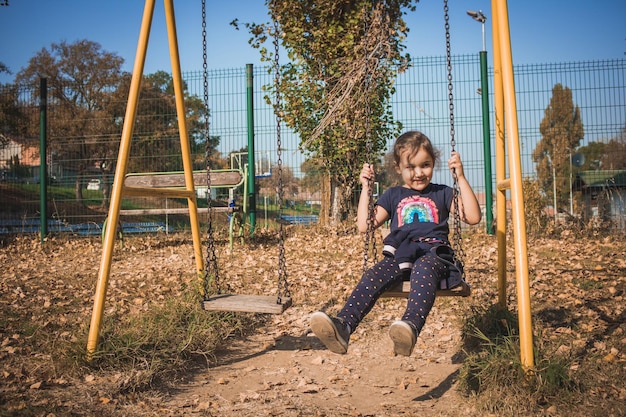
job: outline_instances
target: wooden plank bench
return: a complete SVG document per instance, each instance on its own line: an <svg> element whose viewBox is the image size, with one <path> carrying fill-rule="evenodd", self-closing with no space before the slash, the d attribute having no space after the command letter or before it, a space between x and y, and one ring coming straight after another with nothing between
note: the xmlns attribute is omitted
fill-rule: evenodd
<svg viewBox="0 0 626 417"><path fill-rule="evenodd" d="M156 172L154 173L130 173L125 176L123 192L124 196L158 196L180 198L185 198L192 194L186 188L184 172ZM245 181L244 173L239 170L215 170L211 172L211 188L235 188L243 184ZM207 186L207 175L206 171L193 171L194 186L196 189Z"/></svg>
<svg viewBox="0 0 626 417"><path fill-rule="evenodd" d="M166 172L130 173L125 176L122 193L124 197L151 197L174 198L191 198L196 196L197 189L207 186L207 171L193 171L194 191L186 190L184 171ZM243 171L235 169L211 170L210 175L210 182L211 188L226 188L232 190L242 185L245 187L246 178ZM243 239L242 220L241 214L235 215L237 213L245 213L247 209L246 198L244 189L244 202L243 207L237 206L215 206L210 208L211 212L232 213L229 224L229 233L231 248L236 233ZM177 214L189 214L189 207L167 207L163 208L127 209L120 209L120 216L162 215ZM209 208L198 208L198 213L207 213Z"/></svg>

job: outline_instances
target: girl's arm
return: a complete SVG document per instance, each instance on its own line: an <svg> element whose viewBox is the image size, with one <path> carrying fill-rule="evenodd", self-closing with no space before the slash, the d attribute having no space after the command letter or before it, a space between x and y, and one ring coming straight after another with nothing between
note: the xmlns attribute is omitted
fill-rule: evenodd
<svg viewBox="0 0 626 417"><path fill-rule="evenodd" d="M460 198L459 201L459 207L461 220L466 223L472 225L478 224L481 219L481 210L476 196L472 188L464 174L463 166L459 154L454 150L448 162L451 171L454 170L457 177L457 183L459 187ZM454 204L452 210L454 210Z"/></svg>
<svg viewBox="0 0 626 417"><path fill-rule="evenodd" d="M363 233L367 232L367 223L369 215L369 202L370 178L374 182L375 176L374 168L372 164L365 163L359 177L362 187L357 210L357 227L359 232ZM375 204L374 209L374 228L376 228L383 224L389 217L387 211L383 208Z"/></svg>

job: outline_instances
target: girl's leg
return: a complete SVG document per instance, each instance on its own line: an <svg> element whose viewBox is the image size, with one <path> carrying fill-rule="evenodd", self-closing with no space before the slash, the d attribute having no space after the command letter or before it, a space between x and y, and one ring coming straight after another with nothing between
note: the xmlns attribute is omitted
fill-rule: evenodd
<svg viewBox="0 0 626 417"><path fill-rule="evenodd" d="M402 276L398 265L393 258L386 257L366 271L341 310L337 316L350 326L351 333L353 332L362 320L371 310L380 296L394 284L401 280Z"/></svg>
<svg viewBox="0 0 626 417"><path fill-rule="evenodd" d="M407 302L407 307L401 320L411 322L418 334L420 333L425 323L426 319L434 304L439 280L445 277L448 272L448 266L435 255L430 252L428 252L416 260L411 272L410 283L410 290Z"/></svg>

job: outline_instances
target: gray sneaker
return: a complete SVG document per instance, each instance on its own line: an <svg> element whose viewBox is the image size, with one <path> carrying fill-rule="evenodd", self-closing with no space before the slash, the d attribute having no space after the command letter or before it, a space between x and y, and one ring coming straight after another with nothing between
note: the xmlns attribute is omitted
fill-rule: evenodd
<svg viewBox="0 0 626 417"><path fill-rule="evenodd" d="M394 344L394 355L410 356L417 340L417 332L413 324L407 321L396 321L389 327L389 335Z"/></svg>
<svg viewBox="0 0 626 417"><path fill-rule="evenodd" d="M350 334L349 326L340 319L330 317L326 314L322 312L316 312L311 317L311 328L314 333L328 349L332 352L340 354L345 354L347 351Z"/></svg>

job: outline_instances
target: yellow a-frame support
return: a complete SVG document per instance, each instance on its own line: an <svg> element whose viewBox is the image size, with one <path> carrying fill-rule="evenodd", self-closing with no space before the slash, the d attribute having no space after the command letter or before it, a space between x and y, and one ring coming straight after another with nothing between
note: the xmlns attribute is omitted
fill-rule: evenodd
<svg viewBox="0 0 626 417"><path fill-rule="evenodd" d="M522 186L521 158L518 127L514 79L507 6L506 0L492 0L494 65L494 79L496 142L496 183L497 187L496 208L497 213L496 232L498 244L498 303L506 307L506 190L511 189L512 215L520 339L521 363L528 371L534 367L533 343L530 297L528 258ZM185 189L160 190L158 194L188 199L190 217L197 271L201 274L204 269L190 149L185 121L184 98L173 4L173 0L164 0L173 80L186 185ZM137 108L140 84L143 72L149 36L154 10L155 0L146 0L117 163L108 217L108 225L118 225L121 201L124 191L124 181ZM99 335L115 239L115 227L108 227L105 231L102 255L87 346L88 355L95 353ZM507 142L510 177L506 177L507 158L506 149Z"/></svg>
<svg viewBox="0 0 626 417"><path fill-rule="evenodd" d="M185 122L184 93L181 72L173 0L164 0L165 12L175 97L185 181L185 189L161 188L157 190L158 196L165 197L187 198L190 218L196 266L199 275L204 270L196 195L194 187L193 171L188 134ZM155 0L146 0L128 99L114 179L108 216L108 225L118 225L122 197L124 193L124 180L127 169L129 154L137 110L141 79L142 79L150 31L154 12ZM104 234L102 254L87 345L88 357L96 351L102 320L115 239L116 227L107 227ZM154 189L145 191L144 195L157 195Z"/></svg>
<svg viewBox="0 0 626 417"><path fill-rule="evenodd" d="M496 184L497 188L496 201L496 234L498 245L498 301L500 306L506 307L506 190L511 189L512 216L518 308L518 317L520 332L520 353L522 366L528 371L534 367L533 340L531 317L528 259L522 181L521 161L514 79L507 5L506 0L492 0L494 65L495 124L496 134L495 140L496 154ZM508 150L509 178L506 177L506 146L508 142Z"/></svg>

